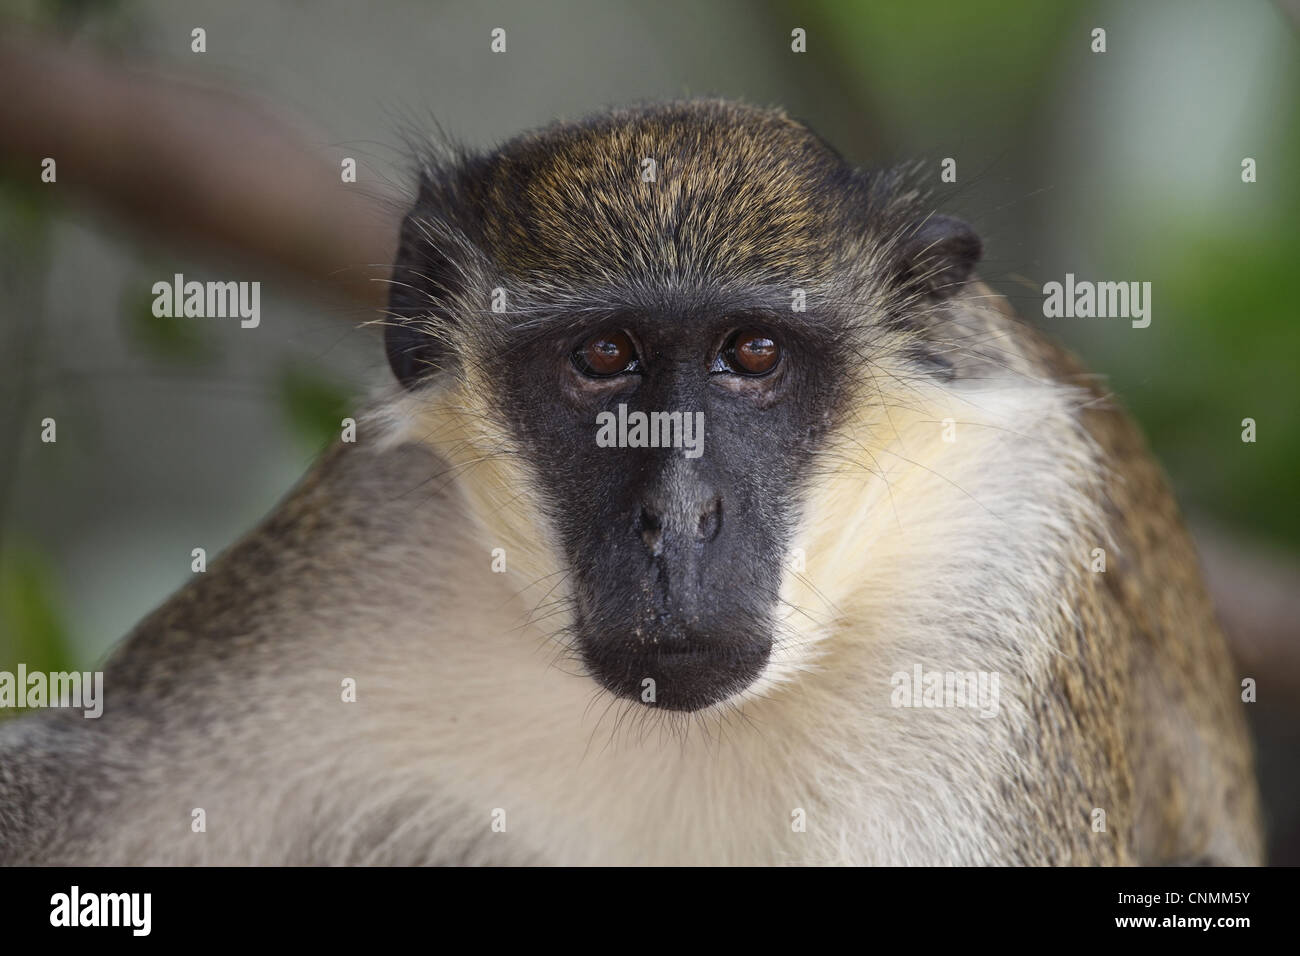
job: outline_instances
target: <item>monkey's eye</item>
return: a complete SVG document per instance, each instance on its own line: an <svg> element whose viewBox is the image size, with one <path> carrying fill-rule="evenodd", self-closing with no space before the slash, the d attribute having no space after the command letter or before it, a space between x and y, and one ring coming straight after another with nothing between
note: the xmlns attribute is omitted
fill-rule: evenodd
<svg viewBox="0 0 1300 956"><path fill-rule="evenodd" d="M624 331L596 334L574 351L572 358L575 366L585 375L592 377L605 377L640 371L639 357L630 338Z"/></svg>
<svg viewBox="0 0 1300 956"><path fill-rule="evenodd" d="M753 330L741 330L731 337L715 359L710 371L753 376L762 376L772 371L780 359L780 349L776 342L764 332Z"/></svg>

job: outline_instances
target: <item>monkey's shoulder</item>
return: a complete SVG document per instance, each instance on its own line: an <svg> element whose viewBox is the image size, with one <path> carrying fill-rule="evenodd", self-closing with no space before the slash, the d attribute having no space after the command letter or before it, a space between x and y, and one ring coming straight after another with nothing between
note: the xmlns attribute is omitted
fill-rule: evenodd
<svg viewBox="0 0 1300 956"><path fill-rule="evenodd" d="M108 660L105 682L129 693L147 690L153 696L181 690L201 672L209 680L231 668L256 674L279 673L301 653L326 653L334 645L381 637L387 609L400 606L435 609L440 601L452 597L451 578L457 543L465 540L465 519L445 478L448 468L434 453L417 444L403 444L391 447L339 444L326 451L299 482L254 529L216 557L131 632Z"/></svg>

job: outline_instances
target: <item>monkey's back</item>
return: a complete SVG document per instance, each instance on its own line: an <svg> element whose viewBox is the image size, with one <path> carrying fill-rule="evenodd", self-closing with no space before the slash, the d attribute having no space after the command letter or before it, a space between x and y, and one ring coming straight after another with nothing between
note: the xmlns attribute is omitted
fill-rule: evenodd
<svg viewBox="0 0 1300 956"><path fill-rule="evenodd" d="M1080 420L1103 453L1102 510L1113 549L1105 548L1105 571L1080 576L1081 587L1070 600L1078 621L1061 621L1064 654L1054 666L1054 697L1043 715L1077 721L1079 749L1131 804L1131 818L1107 821L1128 831L1118 862L1146 865L1200 863L1242 865L1262 863L1263 850L1253 752L1240 697L1240 680L1201 574L1197 553L1164 475L1135 424L1076 359L1035 332L1026 338L1030 352L1051 377L1090 390L1097 399L1080 410ZM1055 720L1044 719L1043 747L1053 746Z"/></svg>

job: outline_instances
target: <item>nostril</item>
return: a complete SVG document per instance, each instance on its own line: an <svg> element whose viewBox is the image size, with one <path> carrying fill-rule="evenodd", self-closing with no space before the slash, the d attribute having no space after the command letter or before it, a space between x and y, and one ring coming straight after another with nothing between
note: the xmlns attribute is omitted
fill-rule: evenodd
<svg viewBox="0 0 1300 956"><path fill-rule="evenodd" d="M720 498L713 501L699 517L697 540L705 544L713 540L720 534L722 519L722 503Z"/></svg>
<svg viewBox="0 0 1300 956"><path fill-rule="evenodd" d="M662 523L658 514L643 506L640 513L640 530L645 531L661 531Z"/></svg>
<svg viewBox="0 0 1300 956"><path fill-rule="evenodd" d="M639 523L639 532L643 540L653 556L658 557L662 550L662 522L659 516L653 512L643 507L640 514Z"/></svg>

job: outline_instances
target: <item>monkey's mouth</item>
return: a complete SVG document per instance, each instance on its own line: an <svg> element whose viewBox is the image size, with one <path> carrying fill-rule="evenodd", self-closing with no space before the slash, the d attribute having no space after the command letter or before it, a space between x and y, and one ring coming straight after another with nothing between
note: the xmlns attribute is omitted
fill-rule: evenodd
<svg viewBox="0 0 1300 956"><path fill-rule="evenodd" d="M760 676L769 661L771 637L729 629L709 631L673 627L669 621L654 627L602 626L582 613L576 621L577 645L590 676L611 693L650 707L673 711L696 711L717 704L744 691Z"/></svg>

